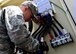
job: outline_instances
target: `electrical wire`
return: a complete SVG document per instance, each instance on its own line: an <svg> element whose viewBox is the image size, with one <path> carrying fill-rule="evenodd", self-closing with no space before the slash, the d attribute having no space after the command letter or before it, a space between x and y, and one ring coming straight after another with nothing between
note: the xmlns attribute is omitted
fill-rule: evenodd
<svg viewBox="0 0 76 54"><path fill-rule="evenodd" d="M75 25L76 25L76 24L72 15L65 1L63 0L64 3L67 9L67 10L71 17ZM59 8L66 14L66 11L62 8L53 2L51 1L49 2L55 5L55 6Z"/></svg>
<svg viewBox="0 0 76 54"><path fill-rule="evenodd" d="M72 15L65 1L66 0L63 0L64 3L67 9L67 10L71 17L75 25L76 25L76 24Z"/></svg>
<svg viewBox="0 0 76 54"><path fill-rule="evenodd" d="M67 12L62 8L53 2L51 1L49 2L53 4L60 9L65 13Z"/></svg>

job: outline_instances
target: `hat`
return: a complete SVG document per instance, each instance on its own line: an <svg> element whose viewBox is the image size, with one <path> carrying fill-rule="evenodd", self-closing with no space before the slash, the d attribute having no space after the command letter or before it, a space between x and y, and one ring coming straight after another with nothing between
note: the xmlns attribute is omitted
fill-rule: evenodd
<svg viewBox="0 0 76 54"><path fill-rule="evenodd" d="M36 18L38 12L37 5L32 1L26 1L22 3L22 6L27 6L28 5L30 10L31 10L34 17Z"/></svg>

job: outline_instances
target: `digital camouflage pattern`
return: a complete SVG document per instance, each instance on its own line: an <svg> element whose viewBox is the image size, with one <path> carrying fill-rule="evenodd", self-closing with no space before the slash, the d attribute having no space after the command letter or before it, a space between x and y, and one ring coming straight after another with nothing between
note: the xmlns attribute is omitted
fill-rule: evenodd
<svg viewBox="0 0 76 54"><path fill-rule="evenodd" d="M33 52L37 50L38 50L39 43L38 42L38 41L31 36L29 31L27 30L23 16L23 13L19 7L15 6L9 6L2 9L3 11L5 8L5 22L6 28L3 23L2 25L1 14L0 15L0 54L12 54L13 52L13 48L11 48L11 44L9 43L13 42L16 46L25 50L29 52ZM7 33L6 31L7 28Z"/></svg>

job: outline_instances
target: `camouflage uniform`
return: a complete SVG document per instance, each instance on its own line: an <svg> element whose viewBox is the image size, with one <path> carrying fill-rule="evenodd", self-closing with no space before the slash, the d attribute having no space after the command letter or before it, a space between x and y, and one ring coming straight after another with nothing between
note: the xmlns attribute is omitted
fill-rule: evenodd
<svg viewBox="0 0 76 54"><path fill-rule="evenodd" d="M23 16L23 13L19 7L15 6L9 6L2 9L3 11L5 8L5 25L3 23L2 25L1 16L0 19L0 54L12 54L13 52L13 48L11 48L11 42L13 42L17 47L18 45L18 47L30 52L36 51L38 48L38 43L39 45L38 41L31 36L29 31L27 30ZM6 31L7 28L7 33ZM5 26L6 25L6 28Z"/></svg>

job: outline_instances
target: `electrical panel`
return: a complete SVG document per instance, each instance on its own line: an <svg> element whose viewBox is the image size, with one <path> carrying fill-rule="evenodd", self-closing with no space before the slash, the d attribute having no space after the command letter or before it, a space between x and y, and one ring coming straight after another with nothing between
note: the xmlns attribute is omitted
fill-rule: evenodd
<svg viewBox="0 0 76 54"><path fill-rule="evenodd" d="M66 30L55 18L54 16L54 13L56 13L55 8L53 3L48 0L33 0L37 6L38 8L38 13L41 13L42 14L42 16L45 16L43 18L45 21L49 22L47 24L50 26L50 28L52 28L50 25L50 23L51 25L54 25L55 28L56 28L57 32L55 31L54 27L53 30L55 35L55 38L52 39L51 37L50 43L51 42L51 45L52 47L57 47L57 46L63 45L67 43L69 43L72 42L73 40L70 33L66 31L64 31L64 33L61 31L65 29ZM59 29L55 24L58 24L60 27ZM55 21L53 24L51 21ZM49 14L51 14L49 15ZM50 19L50 18L52 18ZM53 19L51 20L51 19ZM60 29L61 28L61 30ZM47 19L46 19L47 18ZM50 20L50 21L49 21ZM58 34L59 33L59 34Z"/></svg>

